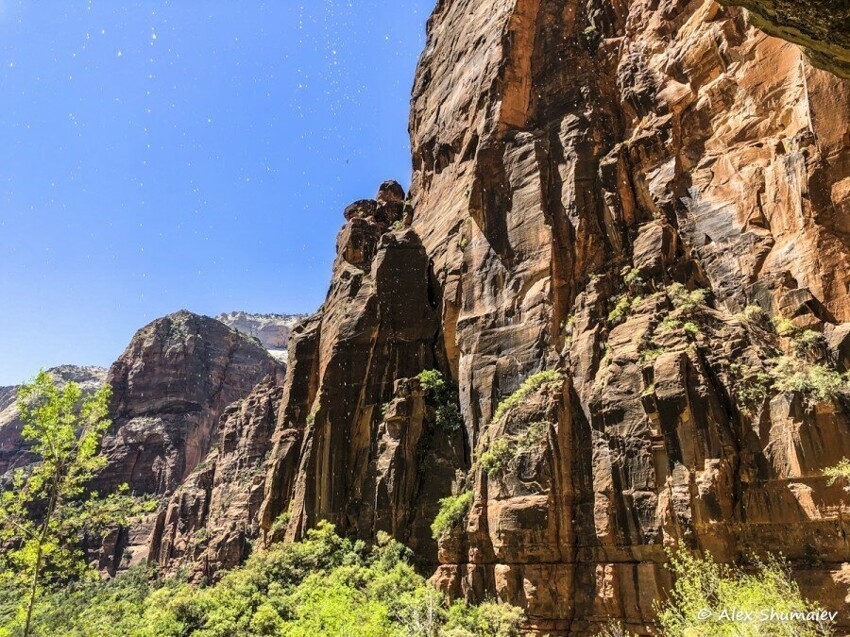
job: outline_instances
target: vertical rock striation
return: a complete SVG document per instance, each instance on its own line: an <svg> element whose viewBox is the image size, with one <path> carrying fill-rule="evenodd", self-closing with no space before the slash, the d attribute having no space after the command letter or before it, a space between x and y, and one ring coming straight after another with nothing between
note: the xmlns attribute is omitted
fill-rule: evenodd
<svg viewBox="0 0 850 637"><path fill-rule="evenodd" d="M810 66L798 47L762 34L742 11L702 0L629 1L449 0L439 3L428 24L428 43L417 73L411 113L414 225L433 264L447 363L457 382L475 460L501 447L509 476L475 466L467 481L476 498L464 527L442 538L437 584L454 594L480 599L490 595L526 607L530 625L540 631L588 635L613 616L642 633L653 619L652 603L668 584L663 547L679 540L729 560L756 549L788 554L806 591L837 610L847 591L846 493L827 484L821 470L849 453L850 420L843 400L786 380L812 365L832 374L850 315L847 208L850 179L850 83ZM548 385L495 419L496 405L540 369L559 369L567 376L560 391ZM835 345L830 352L799 354L799 337L806 329ZM780 335L770 326L770 316L791 322Z"/></svg>
<svg viewBox="0 0 850 637"><path fill-rule="evenodd" d="M378 530L390 531L413 547L422 563L435 563L437 550L428 530L439 498L450 494L456 471L468 462L461 431L439 431L414 376L439 366L443 357L429 260L418 234L408 226L409 214L404 205L404 192L396 182L383 183L375 200L358 201L345 210L346 223L339 234L331 288L321 310L294 330L290 344L290 361L266 484L266 496L261 512L261 525L269 533L283 514L282 536L296 538L322 518L333 521L341 531L372 538Z"/></svg>

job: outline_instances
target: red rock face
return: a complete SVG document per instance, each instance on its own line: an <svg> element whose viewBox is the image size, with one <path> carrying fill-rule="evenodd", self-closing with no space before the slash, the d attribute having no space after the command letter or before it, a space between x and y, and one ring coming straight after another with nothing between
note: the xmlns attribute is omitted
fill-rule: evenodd
<svg viewBox="0 0 850 637"><path fill-rule="evenodd" d="M265 478L265 463L282 396L282 388L273 377L268 377L256 386L249 396L232 404L225 410L218 427L218 438L204 461L190 475L158 514L149 545L149 560L159 565L168 574L185 568L191 577L212 582L225 570L239 565L249 552L248 540L259 536L258 511L263 498Z"/></svg>
<svg viewBox="0 0 850 637"><path fill-rule="evenodd" d="M266 484L266 498L261 511L263 529L269 532L283 513L289 523L277 525L283 538L298 538L321 518L333 521L341 531L372 538L378 530L388 530L417 549L421 562L434 564L437 551L428 529L439 498L450 494L456 468L464 468L466 459L462 432L437 432L432 412L411 377L438 366L442 358L438 317L432 296L430 263L418 235L404 223L404 195L397 183L386 182L374 201L360 201L346 209L347 222L339 234L331 288L320 311L294 330L290 346L290 363Z"/></svg>
<svg viewBox="0 0 850 637"><path fill-rule="evenodd" d="M228 405L250 393L254 386L267 375L283 376L283 368L265 349L249 338L213 319L182 311L155 321L138 332L124 353L111 367L107 380L114 391L110 407L113 426L103 445L110 462L97 480L96 488L107 490L126 482L135 493L170 494L206 456L215 437L215 427L223 411Z"/></svg>
<svg viewBox="0 0 850 637"><path fill-rule="evenodd" d="M467 481L476 498L465 527L445 537L436 583L454 594L480 599L490 594L524 607L537 630L589 635L610 617L624 618L632 630L643 632L653 619L652 602L666 587L663 547L680 539L729 560L752 550L780 551L791 557L807 593L836 610L844 604L848 558L842 488L828 487L820 471L849 453L848 416L842 400L819 400L770 381L763 389L753 377L774 374L779 354L792 352L792 340L738 316L748 305L824 334L832 349L805 360L808 366L841 359L840 346L850 315L846 193L850 178L850 83L811 66L796 46L766 36L750 24L744 12L701 0L581 2L455 0L440 3L429 23L428 43L417 76L410 124L414 151L413 223L432 262L439 291L443 345L459 386L465 420L477 459L501 437L516 451L524 429L546 422L548 438L508 459L524 478L507 480L475 469ZM496 405L527 377L547 367L562 369L568 377L561 392L530 397L524 411L493 420ZM673 283L706 290L705 302L691 310L677 297Z"/></svg>

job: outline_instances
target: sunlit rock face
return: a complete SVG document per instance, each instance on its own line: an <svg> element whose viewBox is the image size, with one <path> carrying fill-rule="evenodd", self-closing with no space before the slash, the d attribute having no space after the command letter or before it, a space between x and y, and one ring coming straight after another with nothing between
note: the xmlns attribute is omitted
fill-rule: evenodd
<svg viewBox="0 0 850 637"><path fill-rule="evenodd" d="M204 458L210 449L220 416L228 405L248 395L259 381L268 376L282 375L282 367L266 350L252 339L214 319L182 311L157 320L138 331L121 357L112 365L107 379L113 391L110 409L113 425L102 446L110 461L97 482L107 489L126 482L137 493L170 494Z"/></svg>
<svg viewBox="0 0 850 637"><path fill-rule="evenodd" d="M785 39L804 47L811 62L817 66L845 78L850 78L850 5L842 0L720 0L722 4L744 7L752 12L753 23L771 35Z"/></svg>
<svg viewBox="0 0 850 637"><path fill-rule="evenodd" d="M279 360L285 362L288 355L288 345L291 332L295 325L306 318L306 315L267 314L254 314L242 311L219 314L216 319L234 329L255 338Z"/></svg>
<svg viewBox="0 0 850 637"><path fill-rule="evenodd" d="M831 608L842 608L847 591L846 495L839 486L828 487L820 471L850 452L850 423L843 401L814 401L772 388L754 398L747 393L747 374L771 367L778 352L790 350L789 340L735 315L752 305L840 341L850 315L848 284L850 177L850 83L812 66L798 46L765 35L744 11L701 0L551 2L546 0L445 0L432 15L414 89L412 115L414 226L434 267L446 364L458 382L468 436L477 454L502 435L515 442L531 424L545 423L546 436L513 460L507 478L474 471L466 483L476 496L466 526L443 540L435 583L453 594L479 599L492 596L526 607L531 625L541 632L590 635L611 616L624 619L632 631L645 632L654 615L652 604L667 584L663 547L680 539L730 560L752 550L780 551L790 556L805 591ZM528 398L522 410L493 423L495 406L533 372L554 366L567 372L563 387ZM674 281L707 290L707 305L690 318L681 316L666 292ZM625 317L608 318L622 299L627 299Z"/></svg>

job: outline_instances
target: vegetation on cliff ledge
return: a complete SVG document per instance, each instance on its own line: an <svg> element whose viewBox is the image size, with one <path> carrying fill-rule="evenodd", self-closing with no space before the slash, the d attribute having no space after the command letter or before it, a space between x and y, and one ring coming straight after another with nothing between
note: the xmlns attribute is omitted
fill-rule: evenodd
<svg viewBox="0 0 850 637"><path fill-rule="evenodd" d="M523 612L514 607L488 602L475 607L458 601L451 605L410 566L410 550L381 533L378 544L369 550L364 543L339 537L330 524L322 522L302 542L277 544L254 553L242 567L229 572L214 586L196 587L178 579L157 580L143 567L110 581L81 581L41 599L34 614L37 636L94 637L243 637L277 636L284 637L324 637L357 635L361 637L517 637ZM9 637L21 634L21 629L10 601L0 592L0 636Z"/></svg>

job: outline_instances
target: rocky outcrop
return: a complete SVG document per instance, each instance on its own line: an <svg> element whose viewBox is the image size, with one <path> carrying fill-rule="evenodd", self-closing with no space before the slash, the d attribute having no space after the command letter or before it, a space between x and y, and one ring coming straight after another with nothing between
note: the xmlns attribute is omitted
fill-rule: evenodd
<svg viewBox="0 0 850 637"><path fill-rule="evenodd" d="M393 181L382 185L375 200L359 201L345 209L346 223L339 234L331 288L321 310L294 330L290 345L289 367L265 487L265 500L261 509L261 525L268 534L277 526L281 537L296 538L322 518L333 521L340 530L371 539L378 530L389 531L415 548L420 562L434 564L437 549L428 529L439 498L450 494L457 470L467 463L462 431L439 431L434 406L428 406L414 377L421 372L440 366L443 357L428 256L416 232L409 228L409 211L405 210L403 189Z"/></svg>
<svg viewBox="0 0 850 637"><path fill-rule="evenodd" d="M0 387L0 476L32 462L33 456L28 452L26 443L21 436L22 423L19 419L17 399L19 386ZM99 367L65 365L47 370L58 384L77 382L85 394L96 391L103 385L106 379L107 370Z"/></svg>
<svg viewBox="0 0 850 637"><path fill-rule="evenodd" d="M753 13L753 22L767 33L787 40L805 48L812 63L819 67L845 78L850 78L850 5L842 0L720 0L723 4L743 6Z"/></svg>
<svg viewBox="0 0 850 637"><path fill-rule="evenodd" d="M168 574L184 568L192 578L213 581L226 569L239 565L249 551L249 541L259 536L258 511L264 495L265 461L271 447L270 443L277 419L283 389L272 376L264 380L245 398L227 407L218 426L218 436L212 449L201 464L197 466L159 513L150 539L149 560Z"/></svg>
<svg viewBox="0 0 850 637"><path fill-rule="evenodd" d="M126 482L134 492L161 495L172 493L206 456L216 436L216 425L227 406L249 394L258 382L268 375L282 377L282 367L264 348L248 337L211 318L182 311L157 320L137 332L126 350L110 369L108 379L113 391L110 408L113 426L102 444L109 462L96 481L95 488L106 491Z"/></svg>
<svg viewBox="0 0 850 637"><path fill-rule="evenodd" d="M258 339L263 346L270 351L275 358L285 362L288 355L288 346L291 330L297 323L305 319L308 315L260 314L255 314L239 311L220 314L216 319L228 326L250 336Z"/></svg>

